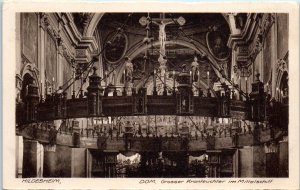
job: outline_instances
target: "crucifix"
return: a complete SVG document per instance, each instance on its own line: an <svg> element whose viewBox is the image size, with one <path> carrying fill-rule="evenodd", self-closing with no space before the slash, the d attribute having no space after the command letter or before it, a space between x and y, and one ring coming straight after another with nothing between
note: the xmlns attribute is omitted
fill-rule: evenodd
<svg viewBox="0 0 300 190"><path fill-rule="evenodd" d="M165 59L166 53L165 46L166 38L166 34L165 29L167 25L172 24L177 24L173 21L175 21L181 26L185 24L185 20L183 17L179 17L178 19L167 18L165 17L165 13L160 13L160 17L158 18L151 18L151 20L150 22L159 26L159 33L160 51L160 55L158 59L158 61L160 65L159 70L160 68L160 73L161 77L165 78L166 66L167 59ZM139 22L143 25L147 25L147 19L146 17L142 17ZM150 17L148 17L148 20L150 20Z"/></svg>
<svg viewBox="0 0 300 190"><path fill-rule="evenodd" d="M174 21L173 20L169 18L165 18L165 13L161 13L160 16L160 18L153 18L151 22L159 26L159 34L160 50L160 54L158 60L159 64L160 62L160 66L159 68L161 72L161 76L164 77L166 69L166 64L167 60L165 59L166 53L165 47L166 37L165 27L168 25L173 23L174 25Z"/></svg>

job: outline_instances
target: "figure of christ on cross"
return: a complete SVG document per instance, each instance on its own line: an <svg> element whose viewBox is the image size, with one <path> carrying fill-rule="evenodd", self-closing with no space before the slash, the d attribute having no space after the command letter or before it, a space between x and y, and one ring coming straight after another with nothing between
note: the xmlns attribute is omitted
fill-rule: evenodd
<svg viewBox="0 0 300 190"><path fill-rule="evenodd" d="M165 18L165 13L161 13L160 16L160 18L153 18L151 22L159 26L159 33L160 51L160 55L158 59L159 64L160 62L160 68L159 66L161 78L165 76L166 68L167 68L166 65L167 60L164 58L166 55L165 44L166 40L166 36L165 27L170 24L175 24L173 20L169 18Z"/></svg>

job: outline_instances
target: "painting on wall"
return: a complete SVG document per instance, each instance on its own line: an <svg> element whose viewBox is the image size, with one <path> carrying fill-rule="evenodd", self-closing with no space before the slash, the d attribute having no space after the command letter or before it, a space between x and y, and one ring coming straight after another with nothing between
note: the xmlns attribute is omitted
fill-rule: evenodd
<svg viewBox="0 0 300 190"><path fill-rule="evenodd" d="M38 54L37 47L38 49L38 17L36 13L25 13L21 15L22 24L21 22L22 40L22 51L23 55L27 58L28 61L32 63L37 64Z"/></svg>
<svg viewBox="0 0 300 190"><path fill-rule="evenodd" d="M211 54L216 58L222 60L227 59L229 56L229 49L227 46L227 37L219 31L210 31L212 32L208 32L206 38L208 48Z"/></svg>
<svg viewBox="0 0 300 190"><path fill-rule="evenodd" d="M56 75L57 71L57 54L56 45L54 40L49 33L47 33L46 38L46 48L45 46L46 54L45 52L46 58L45 73L45 77L47 84L48 82L50 86L51 85L53 84L53 78L56 83L57 79Z"/></svg>
<svg viewBox="0 0 300 190"><path fill-rule="evenodd" d="M110 63L116 63L122 59L125 54L126 50L127 50L128 40L126 35L122 33L116 35L114 34L113 34L108 37L108 41L110 41L110 43L105 50L104 55L105 59Z"/></svg>
<svg viewBox="0 0 300 190"><path fill-rule="evenodd" d="M64 84L63 89L67 88L72 82L73 81L69 79L73 76L72 67L68 61L67 61L65 57L62 60L63 70L63 74L62 78L63 82L62 84ZM72 88L68 88L66 92L67 92L68 96L69 98L72 92Z"/></svg>

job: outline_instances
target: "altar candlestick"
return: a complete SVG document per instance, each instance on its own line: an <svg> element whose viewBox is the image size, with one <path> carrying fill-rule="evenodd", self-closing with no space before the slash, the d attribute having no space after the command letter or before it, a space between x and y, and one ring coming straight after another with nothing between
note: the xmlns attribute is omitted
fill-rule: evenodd
<svg viewBox="0 0 300 190"><path fill-rule="evenodd" d="M248 88L247 77L245 77L246 87L246 95L248 92Z"/></svg>
<svg viewBox="0 0 300 190"><path fill-rule="evenodd" d="M41 99L43 99L43 82L41 80L41 90L40 95L41 93Z"/></svg>
<svg viewBox="0 0 300 190"><path fill-rule="evenodd" d="M117 75L114 73L114 86L116 86Z"/></svg>
<svg viewBox="0 0 300 190"><path fill-rule="evenodd" d="M192 71L190 71L190 80L191 88L193 83L192 75Z"/></svg>
<svg viewBox="0 0 300 190"><path fill-rule="evenodd" d="M209 76L210 74L208 70L207 72L207 77L208 89L210 88L210 80Z"/></svg>
<svg viewBox="0 0 300 190"><path fill-rule="evenodd" d="M198 79L197 81L198 85L198 88L200 88L200 71L198 69L197 73L198 77L197 75Z"/></svg>
<svg viewBox="0 0 300 190"><path fill-rule="evenodd" d="M156 70L154 68L154 72L153 81L154 87L156 87Z"/></svg>
<svg viewBox="0 0 300 190"><path fill-rule="evenodd" d="M107 71L105 71L105 87L107 87L107 75L108 75Z"/></svg>
<svg viewBox="0 0 300 190"><path fill-rule="evenodd" d="M73 93L75 93L75 79L76 81L75 76L75 66L73 69Z"/></svg>
<svg viewBox="0 0 300 190"><path fill-rule="evenodd" d="M126 82L127 84L126 77L126 70L123 71L124 79L124 87L126 87Z"/></svg>
<svg viewBox="0 0 300 190"><path fill-rule="evenodd" d="M165 70L164 75L164 86L166 89L166 79L167 73L166 75L167 72Z"/></svg>
<svg viewBox="0 0 300 190"><path fill-rule="evenodd" d="M175 90L175 70L173 70L173 87Z"/></svg>
<svg viewBox="0 0 300 190"><path fill-rule="evenodd" d="M55 90L55 83L54 85L55 80L53 76L52 83L52 94Z"/></svg>

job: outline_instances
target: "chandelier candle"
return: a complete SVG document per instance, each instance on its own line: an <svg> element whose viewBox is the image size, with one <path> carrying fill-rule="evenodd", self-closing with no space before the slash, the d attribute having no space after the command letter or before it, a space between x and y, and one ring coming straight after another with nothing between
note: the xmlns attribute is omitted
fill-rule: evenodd
<svg viewBox="0 0 300 190"><path fill-rule="evenodd" d="M75 67L73 67L73 94L75 94Z"/></svg>
<svg viewBox="0 0 300 190"><path fill-rule="evenodd" d="M40 91L41 97L41 101L43 98L43 92L42 94L43 88L43 82L41 80L41 93Z"/></svg>
<svg viewBox="0 0 300 190"><path fill-rule="evenodd" d="M210 80L209 76L210 74L208 70L207 72L207 77L208 89L210 88Z"/></svg>
<svg viewBox="0 0 300 190"><path fill-rule="evenodd" d="M173 70L173 89L175 89L175 70Z"/></svg>
<svg viewBox="0 0 300 190"><path fill-rule="evenodd" d="M198 87L199 89L200 87L200 72L199 69L197 73L198 77L198 81L197 79Z"/></svg>
<svg viewBox="0 0 300 190"><path fill-rule="evenodd" d="M248 92L248 88L247 77L245 77L246 89L246 95Z"/></svg>
<svg viewBox="0 0 300 190"><path fill-rule="evenodd" d="M166 82L167 72L165 72L164 75L164 86L166 89Z"/></svg>
<svg viewBox="0 0 300 190"><path fill-rule="evenodd" d="M193 83L192 75L192 71L190 71L190 80L191 88Z"/></svg>
<svg viewBox="0 0 300 190"><path fill-rule="evenodd" d="M126 70L123 71L124 79L124 87L126 87L126 82L127 84L126 77Z"/></svg>
<svg viewBox="0 0 300 190"><path fill-rule="evenodd" d="M156 87L156 70L154 68L154 72L153 81L154 85L153 85L155 89Z"/></svg>
<svg viewBox="0 0 300 190"><path fill-rule="evenodd" d="M105 87L107 87L107 75L108 75L107 71L105 71Z"/></svg>
<svg viewBox="0 0 300 190"><path fill-rule="evenodd" d="M53 76L52 83L52 94L55 90L55 85L54 83L55 81Z"/></svg>

